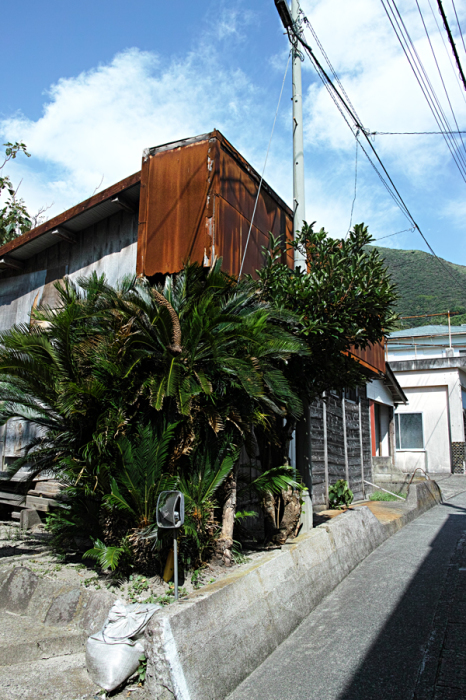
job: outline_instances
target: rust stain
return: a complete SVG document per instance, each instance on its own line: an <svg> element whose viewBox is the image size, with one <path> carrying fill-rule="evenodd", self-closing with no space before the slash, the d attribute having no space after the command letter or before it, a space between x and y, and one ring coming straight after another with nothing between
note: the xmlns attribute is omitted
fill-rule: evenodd
<svg viewBox="0 0 466 700"><path fill-rule="evenodd" d="M259 185L259 176L247 162L219 132L215 131L189 144L174 144L173 148L153 149L142 164L137 273L149 276L159 273L172 273L180 270L187 258L209 267L219 256L223 259L223 269L231 274L238 275ZM263 257L262 246L267 246L269 233L292 239L292 211L264 182L258 201L243 271L254 274L262 265ZM285 259L292 265L292 256L288 255Z"/></svg>

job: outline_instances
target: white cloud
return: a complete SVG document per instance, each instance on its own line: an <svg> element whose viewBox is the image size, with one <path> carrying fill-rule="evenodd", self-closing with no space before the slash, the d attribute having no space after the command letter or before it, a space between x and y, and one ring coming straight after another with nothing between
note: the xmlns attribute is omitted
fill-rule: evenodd
<svg viewBox="0 0 466 700"><path fill-rule="evenodd" d="M303 5L324 47L340 77L365 127L377 131L428 131L439 130L437 126L380 3L375 3L370 0L356 0L348 4L337 0L320 0L316 3L303 0ZM404 173L418 186L434 186L426 176L430 168L436 168L435 177L451 169L451 158L441 137L380 136L376 138L377 149L383 157L390 159L392 168ZM310 87L306 100L307 122L306 133L310 144L345 150L351 149L354 139L322 85L316 82ZM454 129L454 123L430 48L416 6L405 0L398 3L403 18L438 96ZM426 0L421 0L421 6L444 80L459 123L464 125L466 118L465 92L459 86L433 16ZM315 46L315 42L308 31L311 45Z"/></svg>
<svg viewBox="0 0 466 700"><path fill-rule="evenodd" d="M18 159L14 164L16 180L24 176L22 193L33 210L52 198L55 202L54 213L91 195L104 175L103 188L139 169L143 148L210 131L216 127L226 134L241 134L240 144L251 143L250 154L262 147L262 141L250 137L260 130L261 114L253 109L253 99L256 89L241 70L224 68L218 63L215 53L202 45L199 50L167 63L155 54L132 49L116 55L111 63L97 67L76 77L61 80L50 89L42 117L35 122L20 114L3 121L0 126L5 138L24 140L33 156L31 162ZM30 172L35 163L38 170Z"/></svg>

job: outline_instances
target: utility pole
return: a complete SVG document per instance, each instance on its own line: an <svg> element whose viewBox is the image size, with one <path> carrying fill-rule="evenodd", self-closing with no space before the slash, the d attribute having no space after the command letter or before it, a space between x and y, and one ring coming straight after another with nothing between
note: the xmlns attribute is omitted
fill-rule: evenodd
<svg viewBox="0 0 466 700"><path fill-rule="evenodd" d="M302 102L302 72L301 68L302 56L298 47L298 40L294 34L301 31L299 24L299 0L292 0L291 13L286 0L275 0L275 5L292 46L292 68L293 140L293 233L294 237L297 231L301 230L305 216L304 165L303 113ZM306 264L305 258L300 252L295 250L295 257L294 262L295 268L299 266L304 269Z"/></svg>
<svg viewBox="0 0 466 700"><path fill-rule="evenodd" d="M297 231L300 231L305 220L305 195L303 117L302 92L302 57L299 51L297 38L292 43L292 92L293 114L293 204L294 216L293 221L294 237ZM298 23L299 19L299 5L298 0L292 0L291 15L295 30L299 31ZM295 249L295 268L299 266L305 270L306 260L303 254Z"/></svg>
<svg viewBox="0 0 466 700"><path fill-rule="evenodd" d="M301 31L299 20L299 5L298 0L291 0L291 14L286 0L275 0L275 4L291 44L292 49L292 87L293 123L293 236L302 229L305 218L304 161L303 117L302 98L302 74L301 69L302 57L297 36ZM301 520L304 532L309 531L313 526L312 483L311 424L309 405L305 402L303 416L297 427L292 439L291 450L291 460L297 468L301 476L305 489L302 493L303 505ZM306 258L301 252L294 250L294 266L306 270Z"/></svg>

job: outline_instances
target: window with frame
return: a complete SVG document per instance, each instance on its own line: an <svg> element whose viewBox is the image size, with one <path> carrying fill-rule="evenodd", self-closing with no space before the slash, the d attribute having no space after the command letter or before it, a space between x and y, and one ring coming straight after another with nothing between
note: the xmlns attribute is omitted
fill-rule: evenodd
<svg viewBox="0 0 466 700"><path fill-rule="evenodd" d="M395 415L396 449L400 450L419 449L424 449L423 426L422 413L400 413Z"/></svg>
<svg viewBox="0 0 466 700"><path fill-rule="evenodd" d="M347 400L356 403L358 399L358 390L357 388L353 388L351 389L345 388L343 393L343 397Z"/></svg>

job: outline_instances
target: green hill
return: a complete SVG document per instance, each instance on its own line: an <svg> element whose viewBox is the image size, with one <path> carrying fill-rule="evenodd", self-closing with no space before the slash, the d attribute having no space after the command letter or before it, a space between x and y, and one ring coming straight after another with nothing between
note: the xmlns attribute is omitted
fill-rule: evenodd
<svg viewBox="0 0 466 700"><path fill-rule="evenodd" d="M397 285L400 297L397 306L397 312L402 316L412 316L424 314L433 314L449 311L460 313L452 317L452 324L458 325L466 322L466 266L454 264L442 259L443 267L433 255L419 250L403 250L378 247L379 252L384 258L393 280ZM403 323L401 327L411 327L432 324L447 324L447 316L434 318L412 319ZM446 271L445 267L451 271L451 275Z"/></svg>

